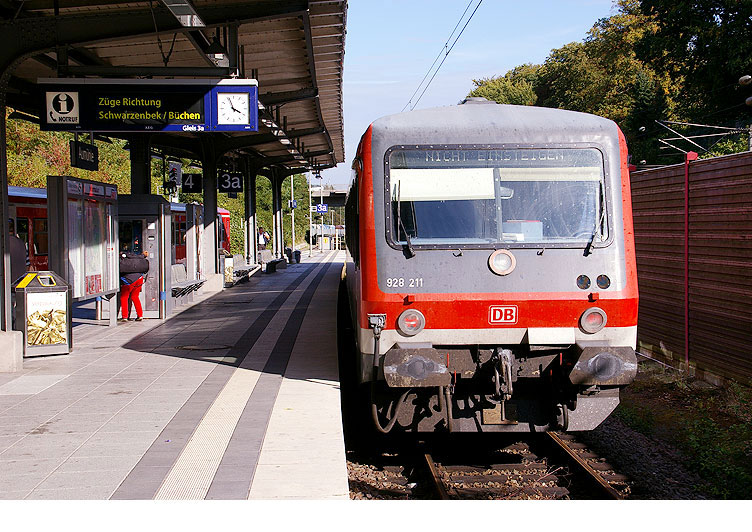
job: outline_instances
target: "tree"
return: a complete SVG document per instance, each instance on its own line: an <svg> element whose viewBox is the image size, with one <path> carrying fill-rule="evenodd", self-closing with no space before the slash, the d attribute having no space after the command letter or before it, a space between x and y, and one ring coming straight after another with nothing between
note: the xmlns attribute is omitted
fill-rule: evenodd
<svg viewBox="0 0 752 532"><path fill-rule="evenodd" d="M472 80L475 87L468 95L474 97L480 96L496 103L503 103L517 105L534 105L538 98L531 83L523 79L511 79L511 77L503 76L505 77L477 79Z"/></svg>
<svg viewBox="0 0 752 532"><path fill-rule="evenodd" d="M130 159L124 140L112 138L109 142L95 141L99 151L99 171L93 172L71 167L69 143L74 137L73 133L40 131L38 126L29 121L7 118L14 110L8 108L6 116L9 185L37 188L46 188L46 175L64 175L117 184L119 194L129 194L131 190ZM244 193L240 193L237 198L230 198L224 194L218 194L217 206L231 211L231 249L233 254L243 254ZM298 206L295 219L296 225L296 242L303 242L307 228L308 196L306 178L302 175L296 175L294 189ZM271 187L268 178L258 176L257 181L257 214L261 225L271 230L272 214ZM164 165L163 160L151 159L151 193L163 195ZM290 179L283 184L283 211L286 216L284 224L285 243L291 243L290 212L286 199L290 197ZM178 197L182 203L203 203L203 194L186 194L181 192ZM189 164L190 160L182 160L184 168Z"/></svg>
<svg viewBox="0 0 752 532"><path fill-rule="evenodd" d="M525 103L590 113L614 120L625 133L630 149L636 160L656 158L658 151L658 137L662 132L654 122L660 119L683 119L677 110L682 93L682 80L674 78L666 71L657 69L653 64L638 55L636 46L653 38L659 27L656 15L642 9L640 0L618 0L616 12L612 16L598 20L582 42L573 42L553 50L542 65L521 65L507 72L504 76L473 81L477 86L470 95L490 95L494 101L508 103L523 93L522 88L531 87L534 93L533 97L525 96Z"/></svg>
<svg viewBox="0 0 752 532"><path fill-rule="evenodd" d="M65 175L116 184L120 194L130 193L130 169L128 152L122 149L126 141L112 138L110 142L95 141L99 151L99 171L95 173L70 166L70 142L75 136L70 132L42 132L37 125L25 120L8 118L14 110L9 108L6 112L7 162L10 185L38 188L45 188L47 175Z"/></svg>
<svg viewBox="0 0 752 532"><path fill-rule="evenodd" d="M655 22L655 31L644 35L636 44L636 55L654 69L666 73L681 89L682 97L677 101L681 114L689 121L706 121L710 119L717 125L738 119L749 120L749 112L744 105L744 98L749 95L736 83L740 76L752 73L752 2L735 0L697 0L677 2L669 0L642 0L639 4L640 13Z"/></svg>

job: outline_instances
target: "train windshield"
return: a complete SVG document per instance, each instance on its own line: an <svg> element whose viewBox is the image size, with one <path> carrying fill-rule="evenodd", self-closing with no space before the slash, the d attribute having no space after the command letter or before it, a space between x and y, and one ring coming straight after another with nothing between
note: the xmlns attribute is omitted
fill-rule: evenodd
<svg viewBox="0 0 752 532"><path fill-rule="evenodd" d="M594 148L573 149L513 149L469 150L432 149L392 150L388 158L391 213L391 238L395 243L419 246L487 245L496 243L586 246L607 240L602 154Z"/></svg>

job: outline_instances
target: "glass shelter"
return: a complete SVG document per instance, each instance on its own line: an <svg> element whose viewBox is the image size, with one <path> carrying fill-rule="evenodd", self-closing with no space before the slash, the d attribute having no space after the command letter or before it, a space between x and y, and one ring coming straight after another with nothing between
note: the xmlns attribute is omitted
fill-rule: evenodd
<svg viewBox="0 0 752 532"><path fill-rule="evenodd" d="M71 287L73 301L83 301L98 298L109 299L112 303L119 288L119 268L117 251L119 247L118 230L118 193L117 186L83 179L64 176L47 176L48 201L49 259L50 269L62 277Z"/></svg>

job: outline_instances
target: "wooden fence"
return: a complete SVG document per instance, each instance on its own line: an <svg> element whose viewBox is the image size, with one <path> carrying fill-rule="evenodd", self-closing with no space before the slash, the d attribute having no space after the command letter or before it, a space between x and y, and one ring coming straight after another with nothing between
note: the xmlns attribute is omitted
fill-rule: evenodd
<svg viewBox="0 0 752 532"><path fill-rule="evenodd" d="M752 152L738 154L631 173L631 181L640 297L638 335L638 349L644 353L673 360L695 370L752 384ZM687 230L685 235L685 192L688 196L689 213ZM688 304L688 326L685 328L685 304ZM688 169L688 191L685 187L685 169ZM685 260L685 241L688 242L688 260Z"/></svg>

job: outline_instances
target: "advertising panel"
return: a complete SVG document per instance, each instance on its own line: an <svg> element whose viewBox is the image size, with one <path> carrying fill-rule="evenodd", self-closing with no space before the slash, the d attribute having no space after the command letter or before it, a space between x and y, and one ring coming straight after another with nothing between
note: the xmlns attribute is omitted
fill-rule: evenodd
<svg viewBox="0 0 752 532"><path fill-rule="evenodd" d="M118 242L117 219L117 186L64 176L48 176L48 225L50 229L50 267L62 277L71 287L73 300L84 300L117 292L119 287L119 267L117 258Z"/></svg>
<svg viewBox="0 0 752 532"><path fill-rule="evenodd" d="M31 292L26 295L27 329L26 342L28 346L35 346L59 344L68 344L67 314L68 304L66 291L58 291L56 292L41 292L37 293Z"/></svg>

